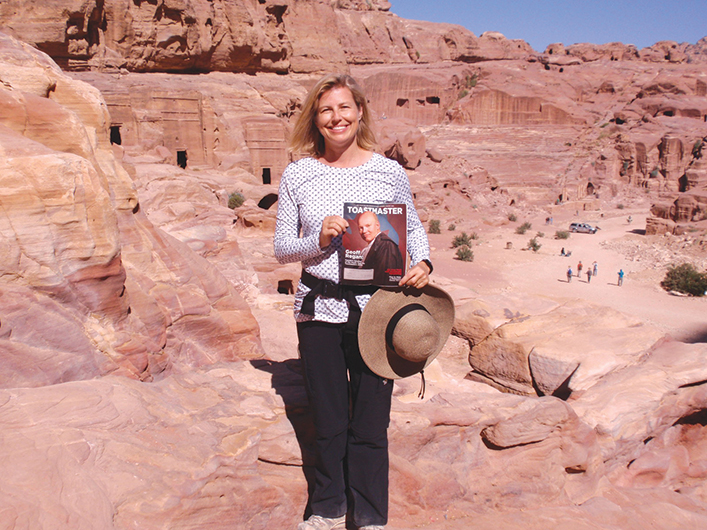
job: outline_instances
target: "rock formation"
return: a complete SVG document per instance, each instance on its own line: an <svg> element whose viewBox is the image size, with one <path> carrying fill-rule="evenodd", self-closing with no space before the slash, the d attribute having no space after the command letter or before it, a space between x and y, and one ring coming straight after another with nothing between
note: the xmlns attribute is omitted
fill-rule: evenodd
<svg viewBox="0 0 707 530"><path fill-rule="evenodd" d="M381 149L407 166L421 219L440 213L461 219L481 207L492 213L484 223L503 223L508 205L591 211L643 190L656 200L645 232L676 233L704 225L707 197L704 161L707 40L692 45L663 42L642 50L624 44L551 46L542 54L492 31L476 36L459 26L400 20L387 1L80 1L44 4L11 0L0 3L0 26L13 37L0 33L0 299L0 420L3 438L0 514L9 529L291 528L303 515L314 439L290 313L292 289L300 274L298 263L283 267L275 262L270 245L279 177L289 159L285 139L307 89L324 70L350 70L366 89L378 121ZM483 300L472 290L440 277L458 305L454 335L426 373L427 392L421 401L416 377L396 382L391 425L391 528L461 529L523 525L530 530L571 525L615 530L646 526L695 529L707 527L705 342L678 343L637 318L582 301L533 300L534 311L518 310L508 290ZM229 207L229 196L244 198L241 206ZM331 30L312 32L312 20Z"/></svg>
<svg viewBox="0 0 707 530"><path fill-rule="evenodd" d="M97 89L66 77L45 55L4 36L0 42L3 114L0 133L2 153L3 259L3 288L14 316L3 320L3 340L13 355L16 370L5 375L12 377L1 386L33 386L117 373L145 380L171 370L173 363L195 366L220 360L261 356L257 325L242 297L212 266L174 238L155 228L145 215L128 172L115 160L109 140L110 117ZM56 350L66 357L47 357L48 338L31 331L45 322L51 322L45 333L53 336L58 329L66 328Z"/></svg>

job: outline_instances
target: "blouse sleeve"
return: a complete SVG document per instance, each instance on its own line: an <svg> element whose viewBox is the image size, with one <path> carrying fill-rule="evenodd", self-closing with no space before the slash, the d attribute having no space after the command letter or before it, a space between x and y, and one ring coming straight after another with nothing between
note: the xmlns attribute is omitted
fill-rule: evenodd
<svg viewBox="0 0 707 530"><path fill-rule="evenodd" d="M430 255L430 249L426 231L417 213L413 200L409 179L403 168L399 166L400 177L396 181L396 187L395 191L396 197L395 202L401 202L407 204L407 235L408 249L411 259L411 266L415 265L424 259L429 259Z"/></svg>
<svg viewBox="0 0 707 530"><path fill-rule="evenodd" d="M315 233L307 237L299 237L302 225L299 215L299 210L290 187L287 168L283 174L279 188L278 205L274 240L274 251L276 259L282 264L301 261L319 256L323 253L319 246L319 234Z"/></svg>

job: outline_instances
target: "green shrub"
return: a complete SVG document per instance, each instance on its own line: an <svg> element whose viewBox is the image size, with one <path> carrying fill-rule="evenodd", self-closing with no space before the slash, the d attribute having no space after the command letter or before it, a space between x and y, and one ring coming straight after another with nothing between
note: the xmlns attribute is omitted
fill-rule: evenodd
<svg viewBox="0 0 707 530"><path fill-rule="evenodd" d="M536 234L536 237L539 238L544 238L545 236L546 235L542 232L538 231Z"/></svg>
<svg viewBox="0 0 707 530"><path fill-rule="evenodd" d="M540 249L542 245L538 242L536 237L533 238L528 241L528 248L536 252Z"/></svg>
<svg viewBox="0 0 707 530"><path fill-rule="evenodd" d="M456 225L455 224L451 224L448 226L448 230L450 231L454 231L456 229Z"/></svg>
<svg viewBox="0 0 707 530"><path fill-rule="evenodd" d="M245 202L245 197L239 192L234 192L229 195L228 202L228 208L234 209L239 207Z"/></svg>
<svg viewBox="0 0 707 530"><path fill-rule="evenodd" d="M440 224L440 220L435 219L431 219L429 222L428 233L433 234L440 234L441 232Z"/></svg>
<svg viewBox="0 0 707 530"><path fill-rule="evenodd" d="M471 88L475 87L478 81L478 74L474 73L472 76L466 75L464 80L464 84L467 88Z"/></svg>
<svg viewBox="0 0 707 530"><path fill-rule="evenodd" d="M517 227L515 232L520 235L524 234L532 227L531 223L528 222L524 222L523 224Z"/></svg>
<svg viewBox="0 0 707 530"><path fill-rule="evenodd" d="M457 248L462 246L466 246L468 247L472 245L472 238L465 232L463 232L459 235L455 236L452 242L452 247Z"/></svg>
<svg viewBox="0 0 707 530"><path fill-rule="evenodd" d="M617 209L622 210L625 208L625 207L623 203L619 203L617 206Z"/></svg>
<svg viewBox="0 0 707 530"><path fill-rule="evenodd" d="M670 267L664 279L661 283L661 287L667 291L674 291L695 296L703 296L707 290L707 273L700 273L691 263L684 263L673 267Z"/></svg>
<svg viewBox="0 0 707 530"><path fill-rule="evenodd" d="M508 216L508 220L512 222L516 222L517 220L517 218L515 214L514 213L510 213Z"/></svg>
<svg viewBox="0 0 707 530"><path fill-rule="evenodd" d="M456 259L463 261L471 262L474 260L474 256L473 252L470 247L464 245L457 248L456 255Z"/></svg>
<svg viewBox="0 0 707 530"><path fill-rule="evenodd" d="M570 235L570 231L561 230L559 230L555 232L555 239L560 239L564 240L569 239Z"/></svg>
<svg viewBox="0 0 707 530"><path fill-rule="evenodd" d="M458 98L459 100L464 98L465 97L469 94L469 91L466 89L462 89L459 93Z"/></svg>

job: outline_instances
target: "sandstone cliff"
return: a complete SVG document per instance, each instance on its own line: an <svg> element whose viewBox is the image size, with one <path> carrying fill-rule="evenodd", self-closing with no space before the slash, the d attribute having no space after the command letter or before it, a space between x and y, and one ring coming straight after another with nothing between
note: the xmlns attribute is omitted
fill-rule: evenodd
<svg viewBox="0 0 707 530"><path fill-rule="evenodd" d="M36 386L118 373L141 379L151 379L176 365L195 366L224 359L260 356L257 326L244 300L214 267L173 238L155 228L142 211L131 177L114 157L108 135L110 121L104 101L96 89L67 77L44 54L2 35L0 39L0 76L2 172L2 288L14 316L3 318L3 338L16 370L5 372L2 386ZM62 329L60 345L48 339Z"/></svg>
<svg viewBox="0 0 707 530"><path fill-rule="evenodd" d="M0 5L0 24L4 29L52 56L62 68L72 70L125 68L137 72L197 72L220 71L253 73L258 72L315 72L346 69L347 64L434 62L445 60L472 61L519 56L531 50L525 43L509 43L503 38L478 39L464 28L449 25L440 30L440 25L404 21L389 12L390 2L308 0L295 2L243 0L134 2L129 0L82 0L67 2L37 3L11 0ZM312 31L312 21L328 31Z"/></svg>
<svg viewBox="0 0 707 530"><path fill-rule="evenodd" d="M492 137L494 128L503 127L503 136L522 151L529 139L520 128L537 130L553 144L540 158L533 148L522 164L491 161L472 148L463 155L490 170L497 184L510 193L511 200L544 203L593 200L598 196L614 196L627 187L675 194L668 200L675 201L687 185L694 161L691 151L706 136L705 80L701 69L707 57L705 39L695 44L662 41L643 49L620 43L551 45L542 53L491 30L477 37L460 26L404 20L393 14L390 2L308 0L295 2L236 0L176 2L88 1L44 4L9 1L0 6L0 23L4 30L47 52L64 70L95 72L79 77L100 88L107 101L112 121L128 153L166 146L174 159L187 155L190 165L244 169L275 184L288 159L284 146L288 123L311 80L252 83L247 80L232 88L230 79L194 77L193 73L223 72L313 74L334 70L353 71L364 83L379 117L410 120L412 127L451 123L465 136L471 128L489 138L482 143L506 149ZM650 230L685 231L686 216L650 221ZM140 79L126 72L189 73L177 83L177 77ZM706 218L704 208L698 206L689 223ZM102 78L98 72L120 72L124 75ZM312 31L312 21L329 31Z"/></svg>
<svg viewBox="0 0 707 530"><path fill-rule="evenodd" d="M0 513L10 529L290 528L303 516L314 437L291 325L291 289L300 271L275 264L270 245L279 173L287 162L285 135L302 98L320 70L348 67L370 92L386 151L408 165L417 203L425 221L433 212L464 220L483 207L492 224L508 208L562 201L570 207L606 207L635 189L663 199L653 212L668 225L703 217L704 167L697 141L705 135L705 81L700 66L679 58L703 54L704 48L658 44L651 53L615 45L541 54L492 32L477 38L459 27L401 20L390 13L388 2L339 1L333 2L73 2L70 8L11 1L0 4L2 25L55 57L71 73L62 72L48 56L12 38L0 35L0 299L0 421L3 437ZM427 397L418 400L419 379L396 383L391 426L391 527L440 529L524 527L531 530L571 525L614 530L645 527L702 529L707 525L704 340L690 344L669 340L656 327L585 301L559 302L503 288L484 301L473 289L438 276L460 307L454 333L440 358L427 372ZM307 29L313 17L339 30L324 37ZM247 199L234 211L226 206L233 191Z"/></svg>

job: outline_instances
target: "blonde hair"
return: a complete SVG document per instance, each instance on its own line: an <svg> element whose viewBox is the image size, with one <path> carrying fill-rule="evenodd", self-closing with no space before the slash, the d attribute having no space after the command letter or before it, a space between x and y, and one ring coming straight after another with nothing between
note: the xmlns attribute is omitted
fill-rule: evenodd
<svg viewBox="0 0 707 530"><path fill-rule="evenodd" d="M300 154L305 154L317 157L323 157L325 150L325 144L324 139L315 124L315 119L319 101L323 94L334 88L343 87L349 89L361 114L361 118L356 135L357 146L370 151L376 148L376 140L371 125L371 115L364 92L354 79L350 76L345 74L329 74L318 81L309 92L302 107L301 112L295 124L290 140L290 152Z"/></svg>

